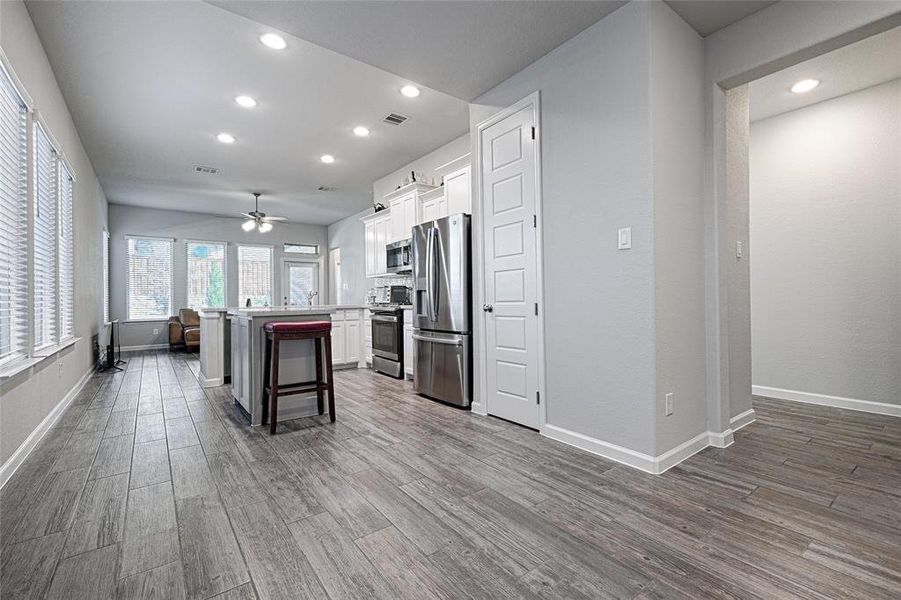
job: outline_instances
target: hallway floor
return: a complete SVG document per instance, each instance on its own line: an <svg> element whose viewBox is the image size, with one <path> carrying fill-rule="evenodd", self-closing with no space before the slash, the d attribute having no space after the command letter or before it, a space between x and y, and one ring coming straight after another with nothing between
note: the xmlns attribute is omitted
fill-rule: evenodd
<svg viewBox="0 0 901 600"><path fill-rule="evenodd" d="M235 413L227 387L204 390L197 385L197 358L163 352L130 354L126 372L94 377L0 493L0 598L298 599L449 598L899 598L901 589L901 419L756 398L757 421L739 432L732 448L705 450L661 476L652 476L572 448L500 420L481 417L415 396L411 385L361 370L337 373L337 424L320 417L285 422L274 437L245 425Z"/></svg>

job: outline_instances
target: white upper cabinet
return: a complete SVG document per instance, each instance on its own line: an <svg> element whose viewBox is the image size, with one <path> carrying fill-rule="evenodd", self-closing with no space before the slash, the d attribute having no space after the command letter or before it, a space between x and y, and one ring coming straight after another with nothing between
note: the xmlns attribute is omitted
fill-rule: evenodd
<svg viewBox="0 0 901 600"><path fill-rule="evenodd" d="M436 189L434 186L427 185L420 183L412 183L386 195L385 199L390 209L391 214L389 243L400 241L410 238L412 228L420 222L421 204L421 197L426 193Z"/></svg>
<svg viewBox="0 0 901 600"><path fill-rule="evenodd" d="M375 214L366 216L362 219L364 223L365 273L367 277L374 277L381 276L387 273L387 265L386 246L389 241L391 221L390 215L386 210Z"/></svg>
<svg viewBox="0 0 901 600"><path fill-rule="evenodd" d="M462 213L471 214L471 167L469 165L447 174L444 179L444 193L447 204L447 214L453 214Z"/></svg>
<svg viewBox="0 0 901 600"><path fill-rule="evenodd" d="M444 193L443 187L421 194L420 223L423 223L447 216L447 202Z"/></svg>

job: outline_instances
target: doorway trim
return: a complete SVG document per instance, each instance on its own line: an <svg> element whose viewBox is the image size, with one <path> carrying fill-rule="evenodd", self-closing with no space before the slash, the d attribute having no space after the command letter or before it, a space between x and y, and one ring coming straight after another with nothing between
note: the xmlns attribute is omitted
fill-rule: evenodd
<svg viewBox="0 0 901 600"><path fill-rule="evenodd" d="M473 211L476 216L474 228L477 240L477 254L479 262L479 273L477 289L477 300L474 304L473 311L478 313L481 332L480 349L480 357L487 357L486 312L476 309L483 306L486 292L485 271L485 263L486 251L484 247L482 180L482 135L484 130L531 105L534 126L536 131L534 148L535 180L535 212L537 216L536 241L536 294L539 302L537 337L539 409L539 431L543 433L546 425L547 403L545 372L545 319L546 303L544 283L543 205L542 186L542 153L541 149L542 129L540 118L540 91L537 90L511 105L495 113L477 125L476 151L473 170L478 210ZM486 364L479 367L479 401L472 404L472 411L486 416L489 413Z"/></svg>

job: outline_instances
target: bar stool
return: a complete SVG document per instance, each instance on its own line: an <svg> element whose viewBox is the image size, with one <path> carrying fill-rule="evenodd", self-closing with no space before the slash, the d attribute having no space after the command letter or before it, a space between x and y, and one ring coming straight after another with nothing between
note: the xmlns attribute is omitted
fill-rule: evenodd
<svg viewBox="0 0 901 600"><path fill-rule="evenodd" d="M313 392L317 393L318 408L320 416L324 413L323 392L327 392L328 398L330 421L335 423L335 413L331 343L330 333L332 325L330 321L309 321L305 322L269 322L264 325L266 338L265 349L263 401L261 422L264 426L270 420L270 434L275 434L277 422L278 397ZM279 349L281 341L304 340L313 339L315 348L316 380L286 384L279 384ZM325 353L325 366L327 381L323 381L323 363L320 339L324 341Z"/></svg>

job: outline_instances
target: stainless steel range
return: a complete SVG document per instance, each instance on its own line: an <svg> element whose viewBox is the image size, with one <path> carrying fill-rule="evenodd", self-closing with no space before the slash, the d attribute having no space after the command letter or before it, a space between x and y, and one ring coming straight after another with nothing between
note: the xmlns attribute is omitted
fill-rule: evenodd
<svg viewBox="0 0 901 600"><path fill-rule="evenodd" d="M372 346L373 356L373 370L399 379L404 377L403 328L403 309L397 306L371 307Z"/></svg>

